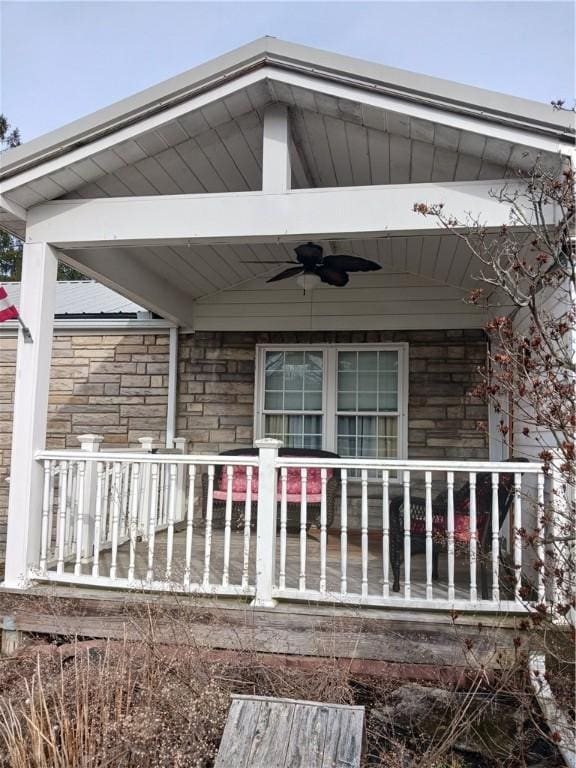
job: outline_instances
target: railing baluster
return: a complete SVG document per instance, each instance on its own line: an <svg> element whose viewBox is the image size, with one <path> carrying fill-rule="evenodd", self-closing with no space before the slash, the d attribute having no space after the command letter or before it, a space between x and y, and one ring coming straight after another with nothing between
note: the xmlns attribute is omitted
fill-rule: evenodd
<svg viewBox="0 0 576 768"><path fill-rule="evenodd" d="M66 527L67 499L67 488L68 462L64 460L59 462L59 509L58 532L57 570L57 574L60 575L64 573L64 558Z"/></svg>
<svg viewBox="0 0 576 768"><path fill-rule="evenodd" d="M307 468L301 468L301 494L300 517L300 563L299 586L299 591L305 591L306 587L306 573L307 519Z"/></svg>
<svg viewBox="0 0 576 768"><path fill-rule="evenodd" d="M361 472L361 543L362 565L361 588L361 594L363 598L368 597L368 496L367 492L368 482L368 472L364 468Z"/></svg>
<svg viewBox="0 0 576 768"><path fill-rule="evenodd" d="M287 536L287 468L283 466L280 471L281 481L280 523L280 557L279 580L279 589L283 591L286 587L286 558Z"/></svg>
<svg viewBox="0 0 576 768"><path fill-rule="evenodd" d="M389 597L389 546L390 524L389 478L389 470L382 470L382 529L383 533L382 544L383 589L382 593L384 598Z"/></svg>
<svg viewBox="0 0 576 768"><path fill-rule="evenodd" d="M176 508L177 484L177 464L170 464L168 468L169 482L168 504L167 509L167 539L166 562L165 578L170 581L172 572L173 547L174 543L174 527Z"/></svg>
<svg viewBox="0 0 576 768"><path fill-rule="evenodd" d="M348 507L348 493L347 486L348 482L347 469L342 469L341 472L341 537L340 545L341 549L341 583L340 590L342 595L347 595L347 564L348 532L348 521L347 517Z"/></svg>
<svg viewBox="0 0 576 768"><path fill-rule="evenodd" d="M158 496L158 488L159 480L157 463L153 463L150 472L151 479L150 504L150 512L148 522L148 558L146 578L147 582L152 582L154 575L154 563L155 535L159 501Z"/></svg>
<svg viewBox="0 0 576 768"><path fill-rule="evenodd" d="M477 591L477 519L476 496L476 473L472 472L469 475L469 533L470 537L469 544L470 591L470 598L471 602L476 602L478 598Z"/></svg>
<svg viewBox="0 0 576 768"><path fill-rule="evenodd" d="M233 466L229 464L226 468L227 477L226 494L225 519L224 540L224 554L223 565L222 586L229 586L229 580L230 551L231 535L232 500L233 484Z"/></svg>
<svg viewBox="0 0 576 768"><path fill-rule="evenodd" d="M514 478L513 526L514 557L515 585L515 599L520 601L521 597L522 569L522 544L520 530L522 526L521 517L521 473L515 473Z"/></svg>
<svg viewBox="0 0 576 768"><path fill-rule="evenodd" d="M133 583L135 574L135 563L137 542L138 522L138 512L140 487L140 463L135 463L132 467L130 494L129 526L128 530L129 538L129 554L128 581Z"/></svg>
<svg viewBox="0 0 576 768"><path fill-rule="evenodd" d="M426 549L426 599L430 601L433 597L433 585L432 580L433 562L433 521L432 498L432 472L426 470L425 475L425 527Z"/></svg>
<svg viewBox="0 0 576 768"><path fill-rule="evenodd" d="M83 540L82 534L84 522L85 490L85 475L86 463L83 461L77 463L77 481L76 485L77 491L76 520L76 524L75 528L76 534L76 557L74 569L74 575L79 576L82 572L82 560L83 554L82 550Z"/></svg>
<svg viewBox="0 0 576 768"><path fill-rule="evenodd" d="M114 462L113 466L112 489L112 510L111 533L111 556L109 576L111 580L116 578L118 546L119 540L119 530L121 503L121 494L122 466L120 462Z"/></svg>
<svg viewBox="0 0 576 768"><path fill-rule="evenodd" d="M205 526L205 550L204 561L203 584L203 589L208 589L210 585L210 564L211 556L212 534L213 500L214 476L215 469L213 465L208 465L208 491L206 515Z"/></svg>
<svg viewBox="0 0 576 768"><path fill-rule="evenodd" d="M325 594L327 586L326 581L327 549L327 470L321 467L321 496L320 519L320 577L319 590L321 594Z"/></svg>
<svg viewBox="0 0 576 768"><path fill-rule="evenodd" d="M50 504L50 488L51 462L45 459L43 463L44 471L43 498L42 509L41 532L41 548L39 568L43 575L46 571L47 563L48 541L48 523Z"/></svg>
<svg viewBox="0 0 576 768"><path fill-rule="evenodd" d="M166 526L169 512L170 490L170 468L167 464L163 464L163 488L162 511L162 524Z"/></svg>
<svg viewBox="0 0 576 768"><path fill-rule="evenodd" d="M129 514L130 473L131 467L130 463L126 463L122 469L122 476L121 480L122 490L121 528L120 538L124 540L128 534L129 537L129 529L130 525Z"/></svg>
<svg viewBox="0 0 576 768"><path fill-rule="evenodd" d="M246 466L246 488L245 511L244 528L242 584L243 589L249 587L249 562L250 548L251 526L252 492L253 466Z"/></svg>
<svg viewBox="0 0 576 768"><path fill-rule="evenodd" d="M188 470L188 493L186 519L186 534L185 555L184 586L189 587L191 579L191 562L192 554L193 534L195 495L195 487L196 465L190 464Z"/></svg>
<svg viewBox="0 0 576 768"><path fill-rule="evenodd" d="M74 541L74 507L76 480L77 463L71 461L68 465L67 492L66 517L66 553L69 554Z"/></svg>
<svg viewBox="0 0 576 768"><path fill-rule="evenodd" d="M103 506L104 499L103 496L104 492L106 464L100 461L97 464L96 500L95 503L94 534L92 576L96 579L99 575L99 559L101 540L101 529Z"/></svg>
<svg viewBox="0 0 576 768"><path fill-rule="evenodd" d="M499 542L500 524L499 499L499 494L498 496L500 478L498 473L494 472L491 476L492 482L491 528L491 540L492 544L491 549L492 575L492 600L496 602L500 601L499 580L500 540Z"/></svg>
<svg viewBox="0 0 576 768"><path fill-rule="evenodd" d="M55 510L54 506L55 494L55 478L57 471L57 461L50 461L50 489L49 508L47 528L48 532L47 541L47 555L51 557L55 549L56 541L55 539L53 545L54 534L54 518Z"/></svg>
<svg viewBox="0 0 576 768"><path fill-rule="evenodd" d="M537 572L537 586L538 602L542 604L546 602L545 579L544 581L545 563L544 530L543 529L542 519L545 513L544 506L544 475L540 471L537 476L537 499L538 503L537 512L536 538L537 542L536 549L536 554L539 564Z"/></svg>
<svg viewBox="0 0 576 768"><path fill-rule="evenodd" d="M410 483L410 471L404 471L403 476L403 494L404 552L404 570L405 574L404 583L404 597L408 600L411 596L411 506Z"/></svg>
<svg viewBox="0 0 576 768"><path fill-rule="evenodd" d="M448 582L448 601L454 601L455 597L454 570L455 553L454 544L454 472L449 471L447 474L447 538Z"/></svg>

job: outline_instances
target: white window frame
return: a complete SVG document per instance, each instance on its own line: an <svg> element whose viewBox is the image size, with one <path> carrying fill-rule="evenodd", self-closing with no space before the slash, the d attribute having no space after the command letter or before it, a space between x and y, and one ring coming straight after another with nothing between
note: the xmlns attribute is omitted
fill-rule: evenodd
<svg viewBox="0 0 576 768"><path fill-rule="evenodd" d="M260 344L256 346L254 428L255 440L264 436L265 357L267 352L315 351L322 351L324 355L322 410L323 419L322 446L324 450L336 452L337 446L336 424L337 420L337 352L342 351L394 351L398 353L398 459L408 459L408 420L407 416L408 402L409 344L404 342L398 343L294 344Z"/></svg>

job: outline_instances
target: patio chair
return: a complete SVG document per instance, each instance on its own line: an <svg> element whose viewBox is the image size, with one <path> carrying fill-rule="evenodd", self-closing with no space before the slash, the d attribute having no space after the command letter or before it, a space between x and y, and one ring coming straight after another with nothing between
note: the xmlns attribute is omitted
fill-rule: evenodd
<svg viewBox="0 0 576 768"><path fill-rule="evenodd" d="M476 480L476 510L478 539L477 550L482 598L488 600L487 554L491 548L492 487L491 473L478 473ZM393 591L400 592L400 566L403 559L404 524L404 500L402 495L390 500L390 561L393 577ZM439 577L438 559L440 549L446 549L447 537L447 507L448 491L444 490L433 499L432 506L432 578L437 581ZM470 539L469 510L470 498L470 484L466 481L454 494L454 544L467 544ZM426 538L426 503L423 497L410 497L410 527L412 551L416 549L424 550ZM500 474L498 488L499 530L507 517L513 498L513 473ZM456 545L455 556L459 553Z"/></svg>
<svg viewBox="0 0 576 768"><path fill-rule="evenodd" d="M301 468L295 467L287 470L287 531L297 531L300 527L300 512L302 492L301 483ZM231 523L234 528L244 528L245 505L247 490L247 478L246 467L234 465L232 481L232 510ZM227 493L227 476L224 464L215 466L212 497L212 525L216 528L224 528ZM312 467L307 470L307 528L320 525L321 501L321 468ZM340 470L328 468L326 492L327 526L331 526L334 518L335 502L340 483ZM339 454L322 450L284 447L279 449L279 457L339 459ZM256 527L256 508L258 496L258 467L253 468L251 488L252 506L251 526ZM257 449L242 448L225 451L218 455L224 457L251 457L259 455ZM203 517L205 521L208 496L208 476L204 473L202 477L203 497ZM278 507L280 504L281 484L280 473L278 473Z"/></svg>

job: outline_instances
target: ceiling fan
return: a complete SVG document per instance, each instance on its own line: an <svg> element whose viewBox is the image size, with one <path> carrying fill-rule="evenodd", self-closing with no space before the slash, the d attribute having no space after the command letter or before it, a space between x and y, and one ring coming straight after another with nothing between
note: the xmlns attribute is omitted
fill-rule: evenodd
<svg viewBox="0 0 576 768"><path fill-rule="evenodd" d="M322 282L333 286L344 287L349 281L349 272L363 272L380 270L382 266L375 262L364 258L343 254L323 255L323 248L316 244L309 242L295 248L296 260L283 263L294 265L267 280L268 283L275 282L297 276L313 276Z"/></svg>

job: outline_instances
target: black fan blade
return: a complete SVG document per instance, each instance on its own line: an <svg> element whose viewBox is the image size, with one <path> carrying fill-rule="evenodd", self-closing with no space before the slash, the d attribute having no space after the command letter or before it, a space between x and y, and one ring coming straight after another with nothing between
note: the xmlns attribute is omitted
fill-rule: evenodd
<svg viewBox="0 0 576 768"><path fill-rule="evenodd" d="M273 277L267 280L266 282L269 283L286 279L301 273L304 271L303 267L299 266L297 267L293 267L285 270Z"/></svg>
<svg viewBox="0 0 576 768"><path fill-rule="evenodd" d="M325 256L322 264L332 270L349 272L366 271L373 271L380 270L382 266L373 261L355 256L339 254Z"/></svg>
<svg viewBox="0 0 576 768"><path fill-rule="evenodd" d="M310 242L296 248L295 251L298 262L303 265L306 269L311 270L321 262L323 253L322 247Z"/></svg>
<svg viewBox="0 0 576 768"><path fill-rule="evenodd" d="M273 264L277 265L284 264L294 264L294 265L298 264L298 262L292 261L242 261L239 263L248 264Z"/></svg>
<svg viewBox="0 0 576 768"><path fill-rule="evenodd" d="M345 286L349 281L348 275L344 272L332 269L325 265L323 265L316 268L315 273L320 277L321 281L330 285L341 287Z"/></svg>

